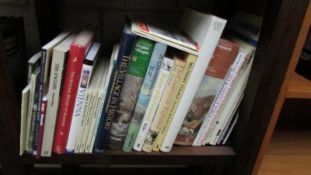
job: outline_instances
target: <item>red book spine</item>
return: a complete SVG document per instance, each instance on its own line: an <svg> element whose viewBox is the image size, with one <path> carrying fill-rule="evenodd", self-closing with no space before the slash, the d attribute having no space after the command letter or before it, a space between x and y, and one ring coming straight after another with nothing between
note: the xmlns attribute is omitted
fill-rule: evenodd
<svg viewBox="0 0 311 175"><path fill-rule="evenodd" d="M38 133L37 150L36 158L39 159L41 156L42 143L43 139L44 126L46 113L47 99L45 96L42 100L41 108L40 113L40 121Z"/></svg>
<svg viewBox="0 0 311 175"><path fill-rule="evenodd" d="M64 78L64 82L62 91L60 104L58 112L57 123L54 136L53 151L58 154L64 154L68 138L69 132L73 111L76 96L82 67L85 54L87 46L80 46L73 44L70 47L70 48L66 70Z"/></svg>

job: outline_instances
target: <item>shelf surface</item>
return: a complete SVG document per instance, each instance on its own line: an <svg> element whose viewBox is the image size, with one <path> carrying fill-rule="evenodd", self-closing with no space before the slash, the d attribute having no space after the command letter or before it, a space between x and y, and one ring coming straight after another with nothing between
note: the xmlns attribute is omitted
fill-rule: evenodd
<svg viewBox="0 0 311 175"><path fill-rule="evenodd" d="M286 97L289 98L296 98L311 99L311 81L296 73L293 73L288 85L287 93Z"/></svg>
<svg viewBox="0 0 311 175"><path fill-rule="evenodd" d="M204 147L174 147L171 152L167 153L159 152L153 152L149 153L132 151L133 152L127 153L120 151L116 151L108 150L102 155L77 154L69 155L54 155L51 157L46 158L36 159L30 155L24 155L20 157L20 162L23 164L44 163L67 164L77 165L78 164L125 164L129 165L138 164L148 164L152 165L171 164L185 164L189 165L220 164L230 164L235 156L235 152L231 146L208 146Z"/></svg>

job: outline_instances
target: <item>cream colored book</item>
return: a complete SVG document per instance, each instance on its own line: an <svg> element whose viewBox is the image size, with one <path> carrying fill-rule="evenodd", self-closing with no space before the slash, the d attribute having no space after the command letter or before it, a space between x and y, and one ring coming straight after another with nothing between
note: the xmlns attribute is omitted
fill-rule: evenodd
<svg viewBox="0 0 311 175"><path fill-rule="evenodd" d="M21 112L20 130L20 144L19 155L22 155L24 153L25 149L25 140L26 136L27 120L27 115L29 99L30 90L31 84L29 84L23 89L22 94Z"/></svg>
<svg viewBox="0 0 311 175"><path fill-rule="evenodd" d="M170 79L169 79L162 98L160 102L159 106L153 121L149 130L143 147L143 151L147 152L151 152L155 143L157 136L162 128L164 123L162 122L167 118L169 110L173 104L173 100L177 93L176 89L178 88L182 78L183 72L185 70L186 64L186 60L181 57L178 57L174 56L175 62Z"/></svg>
<svg viewBox="0 0 311 175"><path fill-rule="evenodd" d="M172 104L169 110L166 120L165 120L162 128L158 135L153 148L153 151L159 151L161 147L163 141L166 135L168 129L170 125L174 115L184 91L184 89L188 81L190 75L192 71L194 65L197 58L198 57L190 54L188 54L186 60L186 65L185 69L184 69L181 77L182 77L181 81L178 88L176 90L176 96L172 99L174 99Z"/></svg>
<svg viewBox="0 0 311 175"><path fill-rule="evenodd" d="M155 83L154 88L154 89L150 98L150 101L147 107L146 111L144 115L143 120L139 129L139 131L134 144L133 149L137 151L141 151L143 147L146 138L152 122L154 118L164 91L168 81L174 65L174 60L170 59L171 58L164 57L163 60L159 74Z"/></svg>

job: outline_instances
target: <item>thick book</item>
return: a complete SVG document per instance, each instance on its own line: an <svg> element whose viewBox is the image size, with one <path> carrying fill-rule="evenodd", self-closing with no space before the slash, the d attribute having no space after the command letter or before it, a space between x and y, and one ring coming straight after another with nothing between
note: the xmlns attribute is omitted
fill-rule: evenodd
<svg viewBox="0 0 311 175"><path fill-rule="evenodd" d="M35 54L28 60L28 83L30 83L31 79L31 75L39 66L40 68L40 64L41 52L39 52Z"/></svg>
<svg viewBox="0 0 311 175"><path fill-rule="evenodd" d="M163 121L162 122L164 123L163 126L160 131L155 142L155 144L153 147L153 151L159 151L163 141L167 133L167 131L170 125L173 118L173 116L179 104L181 97L182 97L185 86L187 84L188 80L196 61L197 58L198 57L191 54L186 54L188 55L182 55L185 56L186 65L181 77L180 83L176 91L177 92L175 96L172 96L173 100L172 104L168 112L166 119Z"/></svg>
<svg viewBox="0 0 311 175"><path fill-rule="evenodd" d="M174 48L175 48L197 55L198 53L199 48L199 44L188 35L187 34L176 29L171 29L160 27L154 25L148 24L148 23L141 20L142 21L138 21L132 22L131 28L132 32L136 34L149 39L152 40L163 43Z"/></svg>
<svg viewBox="0 0 311 175"><path fill-rule="evenodd" d="M79 84L73 110L72 119L70 126L69 134L66 146L66 151L69 152L73 152L74 150L77 137L78 133L78 129L80 125L82 116L83 114L83 108L85 100L86 93L86 89L88 88L91 76L92 76L94 66L96 62L97 56L99 52L100 46L100 44L95 42L96 43L93 43L86 56L84 60L80 77Z"/></svg>
<svg viewBox="0 0 311 175"><path fill-rule="evenodd" d="M103 103L100 111L98 120L96 126L96 131L95 131L93 136L94 138L94 140L91 147L95 153L101 153L101 151L98 146L102 141L102 136L104 128L104 120L105 116L101 114L105 114L105 111L110 94L109 94L111 86L110 87L110 82L113 77L113 75L115 71L116 64L119 50L119 44L115 44L112 52L109 64L109 70L108 70L105 84L106 94L104 98L103 96ZM94 150L93 148L94 146Z"/></svg>
<svg viewBox="0 0 311 175"><path fill-rule="evenodd" d="M153 121L149 130L143 147L143 151L147 152L151 152L155 144L155 142L160 131L164 124L163 121L165 121L168 115L170 109L173 103L174 98L173 98L177 93L176 88L177 90L179 86L182 78L183 73L186 67L186 59L180 56L174 55L174 60L175 60L171 75L169 79L163 95L161 99L160 103Z"/></svg>
<svg viewBox="0 0 311 175"><path fill-rule="evenodd" d="M24 153L25 149L26 136L27 120L27 115L29 98L30 90L31 85L29 84L24 88L22 92L21 109L20 129L20 144L19 155L22 155Z"/></svg>
<svg viewBox="0 0 311 175"><path fill-rule="evenodd" d="M89 47L90 47L93 37L93 33L88 31L84 31L78 34L76 38L71 45L70 48L66 70L64 77L64 82L62 91L61 96L60 106L58 111L57 122L54 136L53 151L58 154L64 154L68 137L74 105L75 100L79 83L83 62L85 56Z"/></svg>
<svg viewBox="0 0 311 175"><path fill-rule="evenodd" d="M226 20L213 15L201 13L196 11L190 10L186 10L183 17L181 21L181 29L188 34L195 40L199 43L200 47L197 60L194 66L184 91L184 94L180 100L179 104L177 108L172 121L160 149L161 151L166 152L170 151L184 120L193 99L203 77L210 60L211 60L213 54L221 35L226 24Z"/></svg>
<svg viewBox="0 0 311 175"><path fill-rule="evenodd" d="M136 41L137 36L131 32L130 28L127 26L125 26L121 40L120 45L117 61L115 73L114 74L110 80L109 87L110 91L106 109L102 111L101 117L105 117L104 118L103 126L99 126L103 128L102 133L100 135L100 141L97 143L96 148L98 152L103 152L105 147L108 145L109 141L109 137L111 125L115 115L119 107L119 98L126 74L130 56Z"/></svg>
<svg viewBox="0 0 311 175"><path fill-rule="evenodd" d="M175 144L182 145L192 145L206 113L207 113L211 105L222 85L225 77L230 67L234 61L238 52L238 45L234 43L224 39L220 39L214 53L212 58L205 73L204 77L200 84L189 110L187 113L182 126L175 141Z"/></svg>
<svg viewBox="0 0 311 175"><path fill-rule="evenodd" d="M159 70L159 74L157 77L151 97L142 121L140 126L139 131L134 144L133 149L137 151L141 151L143 147L146 138L152 122L156 113L157 110L164 91L170 76L172 69L174 65L174 60L170 59L171 58L164 57L161 65L161 69Z"/></svg>
<svg viewBox="0 0 311 175"><path fill-rule="evenodd" d="M140 126L147 108L149 103L150 98L154 88L155 82L162 64L163 58L166 51L167 47L165 44L157 42L154 47L152 54L144 80L142 87L141 87L137 102L135 107L131 121L128 130L123 146L123 151L127 152L131 151L134 145L137 136L139 131Z"/></svg>
<svg viewBox="0 0 311 175"><path fill-rule="evenodd" d="M143 38L139 38L136 43L131 55L130 61L127 70L127 74L124 81L123 87L120 94L120 101L119 108L113 120L110 131L110 139L108 147L112 149L121 149L124 140L126 135L129 124L131 120L133 111L135 107L139 93L141 87L145 76L152 53L154 46L154 42L150 40Z"/></svg>
<svg viewBox="0 0 311 175"><path fill-rule="evenodd" d="M72 34L53 49L53 53L51 65L51 69L49 81L48 96L47 108L45 122L45 127L43 135L41 154L42 157L50 157L52 152L52 148L55 128L57 116L57 112L59 107L61 88L64 80L64 76L66 64L70 46L76 36L76 35Z"/></svg>
<svg viewBox="0 0 311 175"><path fill-rule="evenodd" d="M34 134L33 153L35 156L37 153L38 129L39 130L41 111L41 107L42 99L45 94L47 94L49 78L51 60L52 56L53 48L58 44L64 40L70 33L68 32L63 32L41 48L41 53L40 74L39 78L38 95L38 100L37 105L38 105L36 113L36 119L34 131L35 135Z"/></svg>
<svg viewBox="0 0 311 175"><path fill-rule="evenodd" d="M42 141L43 139L44 126L46 113L47 103L47 95L45 95L42 100L41 110L40 115L40 121L38 133L37 150L36 159L39 159L41 156Z"/></svg>

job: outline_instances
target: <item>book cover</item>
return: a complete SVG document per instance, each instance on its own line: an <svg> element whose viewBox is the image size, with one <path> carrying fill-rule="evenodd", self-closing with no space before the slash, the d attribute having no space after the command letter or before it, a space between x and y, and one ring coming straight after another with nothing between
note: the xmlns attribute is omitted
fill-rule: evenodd
<svg viewBox="0 0 311 175"><path fill-rule="evenodd" d="M163 58L167 48L168 47L164 44L157 42L154 47L154 48L148 67L144 80L143 84L141 88L135 108L133 114L132 119L128 128L128 130L126 138L123 145L123 151L128 152L130 152L132 149L139 131L139 128L143 119L145 113L149 103L150 98L154 88L155 82L162 64Z"/></svg>
<svg viewBox="0 0 311 175"><path fill-rule="evenodd" d="M184 57L179 57L181 56L174 55L175 62L172 71L171 75L169 79L162 98L161 99L160 103L153 121L149 130L143 147L143 151L147 152L151 152L152 150L158 135L160 131L164 124L163 121L167 118L169 110L171 107L173 103L173 98L177 93L176 89L178 89L178 87L181 81L183 73L186 67L186 61Z"/></svg>
<svg viewBox="0 0 311 175"><path fill-rule="evenodd" d="M134 144L133 149L137 151L141 151L143 147L146 138L152 122L158 108L161 99L168 81L173 67L174 65L174 60L170 59L171 58L164 57L154 86L154 90L152 92L149 103L140 126L139 131Z"/></svg>
<svg viewBox="0 0 311 175"><path fill-rule="evenodd" d="M110 92L109 93L109 97L107 101L107 105L106 109L102 111L101 117L105 117L104 118L103 126L99 126L103 128L102 133L100 133L100 141L97 143L96 148L98 152L103 152L105 147L108 145L110 136L110 130L112 122L117 111L119 107L119 98L126 74L130 56L136 41L137 36L131 32L129 27L125 26L120 44L120 47L117 60L116 69L114 74L110 80L109 85Z"/></svg>
<svg viewBox="0 0 311 175"><path fill-rule="evenodd" d="M55 127L56 123L57 113L59 106L60 93L64 78L65 69L67 61L68 54L70 46L74 39L76 35L72 34L62 42L56 46L53 50L53 54L52 59L50 76L49 80L48 97L47 108L45 120L43 137L41 153L41 157L49 157L51 156Z"/></svg>
<svg viewBox="0 0 311 175"><path fill-rule="evenodd" d="M68 137L71 121L73 110L75 100L79 83L83 62L86 53L91 44L91 39L92 41L94 33L86 31L79 33L73 43L71 44L68 58L68 62L66 68L64 78L64 82L62 91L61 96L62 96L59 107L56 126L55 130L53 148L53 152L60 154L64 154L66 145Z"/></svg>
<svg viewBox="0 0 311 175"><path fill-rule="evenodd" d="M131 55L130 61L127 70L127 74L124 81L123 87L120 94L120 104L111 126L110 132L110 136L109 147L113 149L117 149L121 148L127 132L128 126L131 120L133 111L135 107L139 93L141 87L145 76L153 49L154 45L153 41L143 38L139 38L136 43Z"/></svg>
<svg viewBox="0 0 311 175"><path fill-rule="evenodd" d="M74 150L78 132L78 129L80 125L83 112L83 108L85 100L86 93L86 89L88 88L90 80L91 75L92 76L94 65L95 65L98 53L99 53L100 45L99 43L93 43L93 44L89 50L84 60L80 77L79 84L75 101L74 108L72 116L72 120L70 126L69 134L66 146L66 151L69 152L73 152Z"/></svg>
<svg viewBox="0 0 311 175"><path fill-rule="evenodd" d="M164 124L159 133L155 142L155 144L153 148L153 151L159 151L161 147L163 141L166 135L168 129L171 123L172 119L173 116L176 110L178 105L179 105L180 99L183 94L184 89L190 75L192 71L194 65L197 58L198 57L190 54L187 54L186 59L186 66L183 72L181 77L182 77L179 87L177 88L177 92L175 98L173 95L174 101L173 99L172 105L169 110L167 117L163 123L165 123Z"/></svg>
<svg viewBox="0 0 311 175"><path fill-rule="evenodd" d="M205 73L205 75L194 98L189 110L186 115L185 119L176 139L174 144L185 145L192 145L192 144L203 121L205 115L208 111L211 105L222 85L225 77L230 67L234 61L238 52L238 45L224 39L220 39L210 62Z"/></svg>

